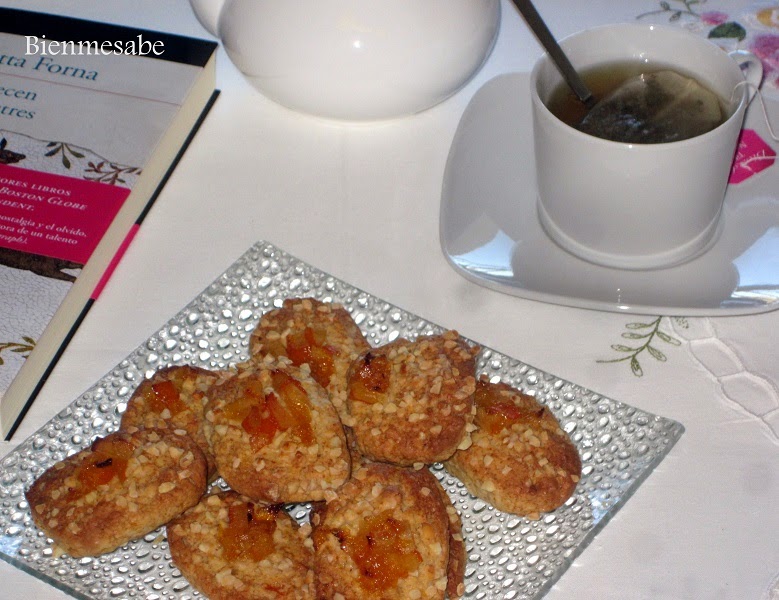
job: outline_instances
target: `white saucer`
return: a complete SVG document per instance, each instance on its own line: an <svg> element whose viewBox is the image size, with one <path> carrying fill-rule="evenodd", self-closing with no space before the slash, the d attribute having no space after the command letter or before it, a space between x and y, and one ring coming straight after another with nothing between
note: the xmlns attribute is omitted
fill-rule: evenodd
<svg viewBox="0 0 779 600"><path fill-rule="evenodd" d="M707 251L685 264L663 269L635 271L602 267L577 258L556 245L543 230L537 216L531 114L528 73L504 74L488 82L477 92L464 113L453 142L444 174L440 220L440 235L443 252L455 269L467 279L498 291L545 302L617 312L683 316L704 316L760 313L779 308L779 165L774 165L738 185L731 185L726 197L719 233ZM769 141L761 112L752 110L746 124Z"/></svg>

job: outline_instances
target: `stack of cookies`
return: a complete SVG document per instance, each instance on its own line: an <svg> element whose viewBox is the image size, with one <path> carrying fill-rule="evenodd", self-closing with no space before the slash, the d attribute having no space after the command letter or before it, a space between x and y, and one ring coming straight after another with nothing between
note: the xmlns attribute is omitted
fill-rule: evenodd
<svg viewBox="0 0 779 600"><path fill-rule="evenodd" d="M35 523L66 552L74 556L101 555L166 524L171 557L184 576L210 599L357 599L460 598L464 592L465 550L458 513L427 465L441 462L475 494L501 510L534 518L561 505L573 492L582 469L578 453L551 413L534 399L506 385L476 378L475 360L478 350L452 331L372 348L343 306L306 298L285 300L282 306L263 315L250 340L251 359L224 373L187 366L167 367L140 384L129 402L118 431L48 469L27 492ZM309 522L301 526L285 511L286 504L313 503ZM207 493L207 486L219 476L231 490Z"/></svg>

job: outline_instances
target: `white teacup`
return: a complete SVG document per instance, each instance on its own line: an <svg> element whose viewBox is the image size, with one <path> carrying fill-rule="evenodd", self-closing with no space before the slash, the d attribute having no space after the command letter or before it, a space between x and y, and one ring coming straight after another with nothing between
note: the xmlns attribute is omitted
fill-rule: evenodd
<svg viewBox="0 0 779 600"><path fill-rule="evenodd" d="M539 218L550 237L571 253L596 264L628 269L662 268L683 262L703 252L714 239L738 139L747 107L762 78L762 63L751 53L739 51L728 54L712 43L682 29L652 25L624 24L599 27L578 33L560 42L577 71L601 65L632 60L664 66L694 78L726 101L727 120L710 132L686 140L656 144L629 144L601 139L581 132L555 117L544 104L563 79L547 54L538 61L532 71L531 82Z"/></svg>

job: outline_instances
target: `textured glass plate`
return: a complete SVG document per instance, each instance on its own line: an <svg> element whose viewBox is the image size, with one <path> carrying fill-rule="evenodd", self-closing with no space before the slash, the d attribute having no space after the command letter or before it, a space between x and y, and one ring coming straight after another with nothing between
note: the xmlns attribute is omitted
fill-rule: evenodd
<svg viewBox="0 0 779 600"><path fill-rule="evenodd" d="M217 370L246 359L249 337L261 314L292 296L311 296L344 304L374 347L394 339L441 332L441 328L299 261L270 244L260 241L158 332L3 460L0 478L0 557L78 598L135 598L151 600L200 596L171 563L163 528L102 557L78 559L55 555L50 541L33 525L23 492L46 467L90 444L94 438L115 431L127 399L143 377L168 364L194 364ZM462 516L467 548L466 597L484 599L528 599L541 597L684 433L682 425L617 402L486 348L479 357L478 371L516 386L548 405L574 440L583 460L583 476L572 498L561 508L535 522L500 512L469 494L460 482L437 465L432 469L445 486ZM306 506L293 507L293 517L305 519Z"/></svg>

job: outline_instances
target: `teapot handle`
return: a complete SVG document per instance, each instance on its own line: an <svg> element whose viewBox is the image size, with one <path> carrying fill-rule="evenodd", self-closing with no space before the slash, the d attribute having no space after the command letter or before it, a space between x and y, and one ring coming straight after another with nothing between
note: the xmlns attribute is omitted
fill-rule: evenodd
<svg viewBox="0 0 779 600"><path fill-rule="evenodd" d="M226 0L190 0L191 6L200 23L212 34L219 37L218 29L219 17L224 4Z"/></svg>

